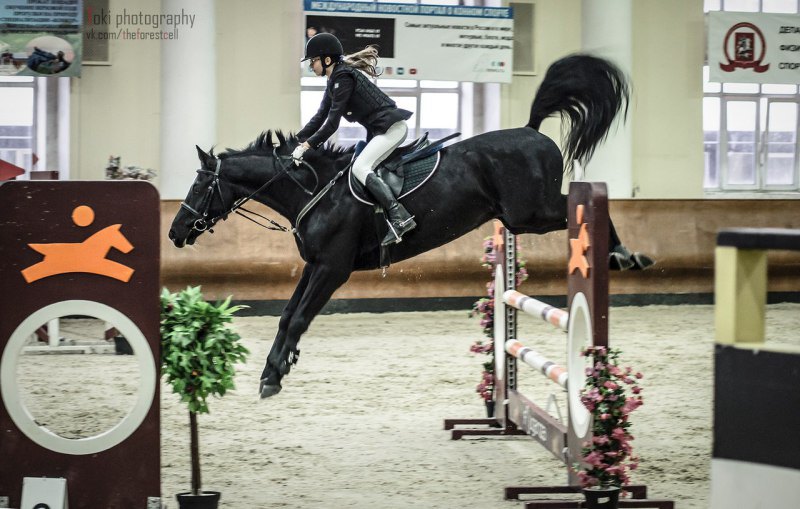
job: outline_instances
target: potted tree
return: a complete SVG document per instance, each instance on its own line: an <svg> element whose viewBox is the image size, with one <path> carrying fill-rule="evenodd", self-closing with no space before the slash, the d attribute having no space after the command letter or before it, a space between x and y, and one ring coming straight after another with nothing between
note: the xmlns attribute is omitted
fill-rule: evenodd
<svg viewBox="0 0 800 509"><path fill-rule="evenodd" d="M620 350L600 346L588 348L582 353L593 361L586 369L587 380L580 398L590 413L592 420L592 439L584 444L582 451L582 462L578 468L586 499L586 507L597 509L616 509L621 488L629 484L628 471L638 468L638 459L632 453L629 414L644 403L638 382L644 375L619 365Z"/></svg>
<svg viewBox="0 0 800 509"><path fill-rule="evenodd" d="M161 355L162 373L174 391L188 407L190 427L191 477L191 492L176 494L180 509L216 509L221 493L202 490L198 433L197 414L209 412L207 401L208 396L221 396L234 387L235 364L245 361L248 351L240 342L240 336L230 327L234 314L243 306L230 306L230 297L221 303L211 304L203 299L200 287L190 287L178 293L171 293L165 288L161 296Z"/></svg>

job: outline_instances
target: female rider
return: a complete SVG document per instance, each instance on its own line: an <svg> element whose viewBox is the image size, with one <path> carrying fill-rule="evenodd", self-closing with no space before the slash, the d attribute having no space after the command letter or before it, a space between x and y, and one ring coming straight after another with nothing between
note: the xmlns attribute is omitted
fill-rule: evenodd
<svg viewBox="0 0 800 509"><path fill-rule="evenodd" d="M296 135L301 144L291 154L298 165L306 150L317 147L323 143L336 131L343 115L349 121L360 123L366 130L368 143L353 164L352 172L388 214L389 230L381 245L389 245L401 241L401 237L416 226L413 216L395 198L388 185L374 173L374 169L396 148L406 139L408 128L406 122L413 113L400 108L366 76L376 77L377 50L371 46L354 54L345 56L341 43L333 34L321 33L309 38L302 61L309 61L310 67L317 76L326 76L328 80L324 97L317 112Z"/></svg>

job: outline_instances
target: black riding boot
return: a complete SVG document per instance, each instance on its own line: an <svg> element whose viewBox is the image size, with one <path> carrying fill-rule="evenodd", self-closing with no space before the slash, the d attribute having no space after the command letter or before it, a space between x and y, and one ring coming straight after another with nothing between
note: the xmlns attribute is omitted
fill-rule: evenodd
<svg viewBox="0 0 800 509"><path fill-rule="evenodd" d="M370 193L387 213L389 220L389 231L383 240L381 245L385 246L400 242L403 235L417 226L412 215L406 210L404 206L397 201L388 185L376 175L373 173L368 174L365 182L365 186Z"/></svg>

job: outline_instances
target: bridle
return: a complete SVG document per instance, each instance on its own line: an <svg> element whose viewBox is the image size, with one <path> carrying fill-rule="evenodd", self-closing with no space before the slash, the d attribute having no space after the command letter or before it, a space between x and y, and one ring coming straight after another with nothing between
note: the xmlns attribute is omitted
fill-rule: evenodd
<svg viewBox="0 0 800 509"><path fill-rule="evenodd" d="M262 215L244 208L243 205L283 176L287 176L308 195L313 196L319 184L319 178L315 169L305 161L301 159L300 163L310 170L315 179L314 189L308 189L291 172L291 166L294 162L291 156L282 156L277 153L277 147L274 147L273 152L275 163L279 170L275 175L260 187L247 196L237 199L229 209L223 194L220 175L221 173L222 159L216 158L216 167L214 171L203 168L197 170L197 174L211 174L212 178L199 204L197 210L183 200L181 207L193 215L195 219L191 229L201 233L207 230L213 234L213 227L220 219L225 220L230 213L235 213L267 229L287 232L289 229ZM217 197L223 208L223 212L209 219L209 213L215 197ZM265 225L249 216L256 216L268 222L273 226Z"/></svg>

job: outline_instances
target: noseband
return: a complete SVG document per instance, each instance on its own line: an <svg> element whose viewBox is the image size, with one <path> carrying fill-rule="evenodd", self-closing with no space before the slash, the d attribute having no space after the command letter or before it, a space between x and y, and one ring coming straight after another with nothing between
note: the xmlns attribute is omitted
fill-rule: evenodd
<svg viewBox="0 0 800 509"><path fill-rule="evenodd" d="M199 211L185 201L181 202L181 207L193 215L195 219L192 227L192 231L203 232L207 230L213 234L213 227L220 219L225 220L229 214L234 212L251 221L269 230L289 231L287 228L262 215L243 208L242 206L273 183L283 176L287 176L307 194L313 196L319 184L319 178L315 169L302 159L300 163L310 170L315 179L314 189L307 189L290 171L293 163L291 156L282 156L277 153L277 147L273 151L274 163L280 170L269 180L249 195L236 200L229 209L226 203L222 191L220 174L222 159L216 158L216 167L214 171L203 168L197 170L197 174L209 174L213 177L205 192L198 206ZM224 212L208 220L209 213L215 196L217 196L225 212ZM265 225L250 217L244 213L260 217L269 222L272 226ZM285 164L282 160L286 160Z"/></svg>

